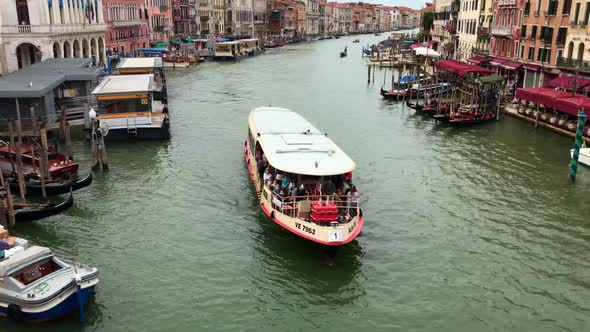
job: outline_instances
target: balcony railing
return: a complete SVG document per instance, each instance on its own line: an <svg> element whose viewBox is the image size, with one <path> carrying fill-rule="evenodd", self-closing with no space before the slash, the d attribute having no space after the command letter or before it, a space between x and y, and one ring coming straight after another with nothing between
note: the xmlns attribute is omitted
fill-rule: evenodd
<svg viewBox="0 0 590 332"><path fill-rule="evenodd" d="M501 6L509 6L516 5L516 0L498 0L498 5Z"/></svg>
<svg viewBox="0 0 590 332"><path fill-rule="evenodd" d="M130 26L141 25L142 23L142 21L138 20L123 20L119 21L113 21L112 23L113 27L125 27Z"/></svg>
<svg viewBox="0 0 590 332"><path fill-rule="evenodd" d="M575 59L571 59L563 57L558 57L557 60L557 67L568 69L578 69L585 72L590 72L590 61L587 61Z"/></svg>
<svg viewBox="0 0 590 332"><path fill-rule="evenodd" d="M102 23L85 24L83 23L77 23L73 24L45 25L4 25L0 26L0 34L34 34L41 33L59 35L75 34L87 32L104 32L107 28L106 24Z"/></svg>
<svg viewBox="0 0 590 332"><path fill-rule="evenodd" d="M491 29L491 33L492 35L511 36L513 35L513 29L515 29L511 26L509 27L492 27Z"/></svg>

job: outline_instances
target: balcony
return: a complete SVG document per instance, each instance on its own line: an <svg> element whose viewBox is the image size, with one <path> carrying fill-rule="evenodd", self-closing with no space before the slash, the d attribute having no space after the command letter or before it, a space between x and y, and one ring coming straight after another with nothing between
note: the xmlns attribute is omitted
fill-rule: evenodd
<svg viewBox="0 0 590 332"><path fill-rule="evenodd" d="M124 27L141 25L143 22L139 20L123 20L119 21L113 21L112 24L113 27Z"/></svg>
<svg viewBox="0 0 590 332"><path fill-rule="evenodd" d="M557 67L567 69L571 69L573 70L578 69L584 72L590 72L590 61L587 61L575 59L571 59L563 57L558 57L557 60Z"/></svg>
<svg viewBox="0 0 590 332"><path fill-rule="evenodd" d="M515 6L517 1L515 0L498 0L498 5L501 6Z"/></svg>
<svg viewBox="0 0 590 332"><path fill-rule="evenodd" d="M492 27L491 30L491 34L494 35L505 36L509 36L511 37L513 35L514 29L511 25L510 27Z"/></svg>
<svg viewBox="0 0 590 332"><path fill-rule="evenodd" d="M41 34L64 35L73 35L82 33L105 32L107 28L106 24L102 23L85 24L83 23L76 23L74 24L46 25L6 25L0 26L0 34Z"/></svg>
<svg viewBox="0 0 590 332"><path fill-rule="evenodd" d="M472 48L472 53L475 55L485 56L489 56L490 52L489 53L489 49L479 48Z"/></svg>
<svg viewBox="0 0 590 332"><path fill-rule="evenodd" d="M209 20L209 16L200 16L200 21L207 21Z"/></svg>

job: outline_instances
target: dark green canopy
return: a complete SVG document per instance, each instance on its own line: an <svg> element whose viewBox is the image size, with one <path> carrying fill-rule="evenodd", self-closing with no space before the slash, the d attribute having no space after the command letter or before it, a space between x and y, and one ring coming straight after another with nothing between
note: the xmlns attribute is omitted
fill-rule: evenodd
<svg viewBox="0 0 590 332"><path fill-rule="evenodd" d="M194 43L194 39L190 37L184 37L183 40L184 42L189 43Z"/></svg>
<svg viewBox="0 0 590 332"><path fill-rule="evenodd" d="M155 42L150 42L150 46L155 47L162 48L166 48L169 44L168 42L162 41L153 41Z"/></svg>
<svg viewBox="0 0 590 332"><path fill-rule="evenodd" d="M488 76L480 77L479 80L482 84L490 84L499 83L503 81L504 81L504 77L500 75L492 75Z"/></svg>
<svg viewBox="0 0 590 332"><path fill-rule="evenodd" d="M177 45L181 44L180 40L179 40L175 38L175 39L170 40L170 43L177 44Z"/></svg>

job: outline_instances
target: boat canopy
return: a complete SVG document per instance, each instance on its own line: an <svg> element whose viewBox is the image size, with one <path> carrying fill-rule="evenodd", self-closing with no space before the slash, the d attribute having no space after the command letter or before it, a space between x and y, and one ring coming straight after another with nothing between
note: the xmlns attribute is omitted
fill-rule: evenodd
<svg viewBox="0 0 590 332"><path fill-rule="evenodd" d="M123 58L116 68L121 69L132 69L153 68L162 68L162 59L158 57L152 58Z"/></svg>
<svg viewBox="0 0 590 332"><path fill-rule="evenodd" d="M579 110L583 108L586 110L590 110L590 98L580 94L573 94L573 93L550 88L541 87L539 88L521 88L517 89L515 96L516 99L528 101L537 104L543 104L544 106L553 108L559 111L573 116L577 116Z"/></svg>
<svg viewBox="0 0 590 332"><path fill-rule="evenodd" d="M164 41L152 41L151 43L150 41L150 46L155 47L161 48L164 47L164 48L168 46L171 43Z"/></svg>
<svg viewBox="0 0 590 332"><path fill-rule="evenodd" d="M277 169L290 173L315 176L326 176L343 174L354 170L356 166L353 160L347 155L325 134L321 132L300 115L287 109L274 107L262 107L252 110L249 117L249 124L252 132L256 134L261 147L270 165Z"/></svg>
<svg viewBox="0 0 590 332"><path fill-rule="evenodd" d="M150 54L161 54L169 52L168 49L164 48L137 48L136 51L141 53Z"/></svg>
<svg viewBox="0 0 590 332"><path fill-rule="evenodd" d="M491 74L495 73L492 70L478 66L458 61L454 60L440 60L435 62L435 66L440 69L454 73L462 77L466 76L468 73L479 74Z"/></svg>
<svg viewBox="0 0 590 332"><path fill-rule="evenodd" d="M17 268L28 263L36 260L43 257L48 256L53 254L50 249L46 247L33 246L23 251L19 251L9 258L5 260L0 262L0 276L6 277L8 273Z"/></svg>
<svg viewBox="0 0 590 332"><path fill-rule="evenodd" d="M483 84L488 84L499 83L505 80L503 76L494 74L494 75L479 77L478 80Z"/></svg>
<svg viewBox="0 0 590 332"><path fill-rule="evenodd" d="M144 93L152 91L152 83L154 79L154 74L144 74L142 75L132 75L108 76L93 90L92 95L116 95L125 94Z"/></svg>

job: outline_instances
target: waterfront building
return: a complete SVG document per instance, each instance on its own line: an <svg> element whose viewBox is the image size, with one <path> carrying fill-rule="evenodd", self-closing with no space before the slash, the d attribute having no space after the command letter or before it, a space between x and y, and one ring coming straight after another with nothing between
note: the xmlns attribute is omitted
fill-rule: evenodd
<svg viewBox="0 0 590 332"><path fill-rule="evenodd" d="M268 34L270 39L289 39L293 38L297 30L297 10L296 3L291 0L269 0L268 5L269 25Z"/></svg>
<svg viewBox="0 0 590 332"><path fill-rule="evenodd" d="M124 56L134 56L135 49L149 47L149 43L148 18L144 0L103 0L104 18L107 25L106 38L106 47L109 53L118 53Z"/></svg>
<svg viewBox="0 0 590 332"><path fill-rule="evenodd" d="M352 10L350 4L341 3L343 4L337 3L332 3L337 9L337 16L338 32L343 33L350 33L352 24Z"/></svg>
<svg viewBox="0 0 590 332"><path fill-rule="evenodd" d="M452 9L454 0L435 0L435 7L432 38L439 45L438 50L445 57L453 57L455 48L455 38L457 22L457 16L452 16Z"/></svg>
<svg viewBox="0 0 590 332"><path fill-rule="evenodd" d="M253 12L254 26L254 32L253 37L262 40L266 39L267 33L267 0L252 0L253 2L252 8Z"/></svg>
<svg viewBox="0 0 590 332"><path fill-rule="evenodd" d="M462 61L469 59L472 55L472 49L476 47L477 37L477 33L479 26L481 0L468 0L466 1L461 1L458 16L458 39L459 37L456 59Z"/></svg>
<svg viewBox="0 0 590 332"><path fill-rule="evenodd" d="M492 54L498 57L513 58L517 52L520 35L520 27L519 23L520 19L521 1L512 0L493 1L494 10L493 21L491 29L492 47ZM540 8L535 10L536 15Z"/></svg>
<svg viewBox="0 0 590 332"><path fill-rule="evenodd" d="M323 35L332 35L337 32L337 26L335 14L335 6L324 1L319 2L320 10L319 33Z"/></svg>
<svg viewBox="0 0 590 332"><path fill-rule="evenodd" d="M307 33L307 25L306 6L304 0L296 0L292 2L295 9L295 28L294 35L299 38L305 37Z"/></svg>
<svg viewBox="0 0 590 332"><path fill-rule="evenodd" d="M565 48L563 53L557 55L557 67L566 72L573 73L577 73L581 75L590 76L590 28L589 24L590 18L590 2L575 1L569 0L567 2L571 3L571 8L569 14L570 23L565 42ZM565 6L567 10L567 5L563 5Z"/></svg>
<svg viewBox="0 0 590 332"><path fill-rule="evenodd" d="M319 18L320 14L319 9L319 0L304 0L306 7L306 18L307 26L306 31L307 35L314 36L319 34Z"/></svg>
<svg viewBox="0 0 590 332"><path fill-rule="evenodd" d="M471 51L473 56L487 57L490 53L490 47L491 43L490 30L493 18L492 4L492 0L480 0L481 7L480 8L479 19L479 23L477 33L476 43L475 47Z"/></svg>
<svg viewBox="0 0 590 332"><path fill-rule="evenodd" d="M173 22L171 0L146 0L146 6L148 13L148 24L150 37L150 41L169 41L173 34Z"/></svg>
<svg viewBox="0 0 590 332"><path fill-rule="evenodd" d="M103 15L103 0L73 2L50 0L36 0L26 1L2 1L3 6L0 12L0 75L7 74L45 59L54 58L94 58L97 62L104 63L106 57L104 53L105 45L105 33L107 29Z"/></svg>
<svg viewBox="0 0 590 332"><path fill-rule="evenodd" d="M215 33L215 25L219 23L214 16L213 10L214 2L213 0L196 0L195 4L196 16L195 20L196 24L196 33L199 35L206 36L211 33Z"/></svg>
<svg viewBox="0 0 590 332"><path fill-rule="evenodd" d="M520 41L515 43L516 47L514 57L519 58L523 64L520 75L523 81L519 86L530 87L546 86L550 80L558 76L560 72L557 68L557 59L563 57L570 19L575 16L576 5L572 6L572 1L537 0L533 1L525 0L522 18L522 24L519 37ZM570 10L574 7L574 15L570 17ZM587 9L586 15L590 14Z"/></svg>
<svg viewBox="0 0 590 332"><path fill-rule="evenodd" d="M196 7L195 9L196 0L173 0L172 4L173 26L175 35L190 36L196 28L196 23L195 19L196 15Z"/></svg>
<svg viewBox="0 0 590 332"><path fill-rule="evenodd" d="M227 35L234 36L252 36L253 34L254 26L252 8L252 0L228 0L226 4L226 13L225 30Z"/></svg>
<svg viewBox="0 0 590 332"><path fill-rule="evenodd" d="M213 2L212 18L213 20L211 27L215 35L219 35L225 31L225 17L226 19L225 10L225 0L208 0Z"/></svg>

